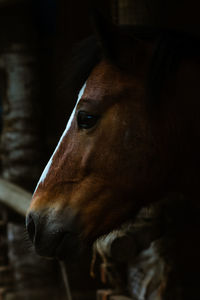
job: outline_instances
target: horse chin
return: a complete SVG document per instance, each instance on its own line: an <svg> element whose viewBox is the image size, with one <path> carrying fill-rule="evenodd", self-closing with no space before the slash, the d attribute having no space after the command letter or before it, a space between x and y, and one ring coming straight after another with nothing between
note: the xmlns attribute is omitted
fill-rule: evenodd
<svg viewBox="0 0 200 300"><path fill-rule="evenodd" d="M73 236L73 235L70 236L66 233L61 241L58 245L55 252L55 256L58 260L62 260L72 262L76 260L81 254L83 250L83 246L80 240L77 236ZM70 238L70 242L69 244L69 240Z"/></svg>
<svg viewBox="0 0 200 300"><path fill-rule="evenodd" d="M37 245L37 242L35 245L35 249L38 255L39 255L48 259L54 259L63 260L68 262L72 262L76 260L81 254L84 248L78 236L78 235L73 234L68 232L64 232L50 237L51 236L46 237L42 244Z"/></svg>

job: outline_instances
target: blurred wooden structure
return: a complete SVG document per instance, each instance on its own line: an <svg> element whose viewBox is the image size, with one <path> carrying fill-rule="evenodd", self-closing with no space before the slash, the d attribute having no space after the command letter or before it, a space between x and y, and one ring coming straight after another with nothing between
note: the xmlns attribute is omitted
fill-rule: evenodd
<svg viewBox="0 0 200 300"><path fill-rule="evenodd" d="M31 197L31 193L27 192L23 189L5 180L0 178L0 202L25 218L26 212L30 204Z"/></svg>

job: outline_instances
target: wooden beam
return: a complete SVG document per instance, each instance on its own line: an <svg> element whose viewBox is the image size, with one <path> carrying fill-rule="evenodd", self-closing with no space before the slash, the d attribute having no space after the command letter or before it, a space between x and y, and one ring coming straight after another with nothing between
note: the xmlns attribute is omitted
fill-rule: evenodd
<svg viewBox="0 0 200 300"><path fill-rule="evenodd" d="M23 216L25 216L28 208L30 204L31 196L32 198L31 193L28 192L14 184L11 183L5 180L0 178L0 202L12 209L16 212Z"/></svg>

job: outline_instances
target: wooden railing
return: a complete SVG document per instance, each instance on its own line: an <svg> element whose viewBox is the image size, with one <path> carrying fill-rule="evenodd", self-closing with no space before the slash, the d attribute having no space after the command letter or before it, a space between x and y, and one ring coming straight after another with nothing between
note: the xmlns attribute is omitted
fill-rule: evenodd
<svg viewBox="0 0 200 300"><path fill-rule="evenodd" d="M0 202L12 209L16 212L22 216L25 216L28 208L30 204L31 197L31 193L28 192L14 184L0 178Z"/></svg>

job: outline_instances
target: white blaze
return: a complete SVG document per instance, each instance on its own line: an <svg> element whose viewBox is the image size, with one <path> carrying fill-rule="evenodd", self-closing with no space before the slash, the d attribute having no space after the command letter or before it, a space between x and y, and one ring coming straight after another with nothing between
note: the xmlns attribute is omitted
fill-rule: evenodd
<svg viewBox="0 0 200 300"><path fill-rule="evenodd" d="M48 173L52 163L53 159L54 156L57 151L58 150L61 143L63 139L69 130L71 126L72 122L73 121L77 106L84 93L84 91L86 87L86 83L85 83L79 93L78 98L78 99L71 115L68 122L66 127L58 143L56 148L53 153L41 176L34 192L35 193L37 189L41 182L42 183L43 183Z"/></svg>

